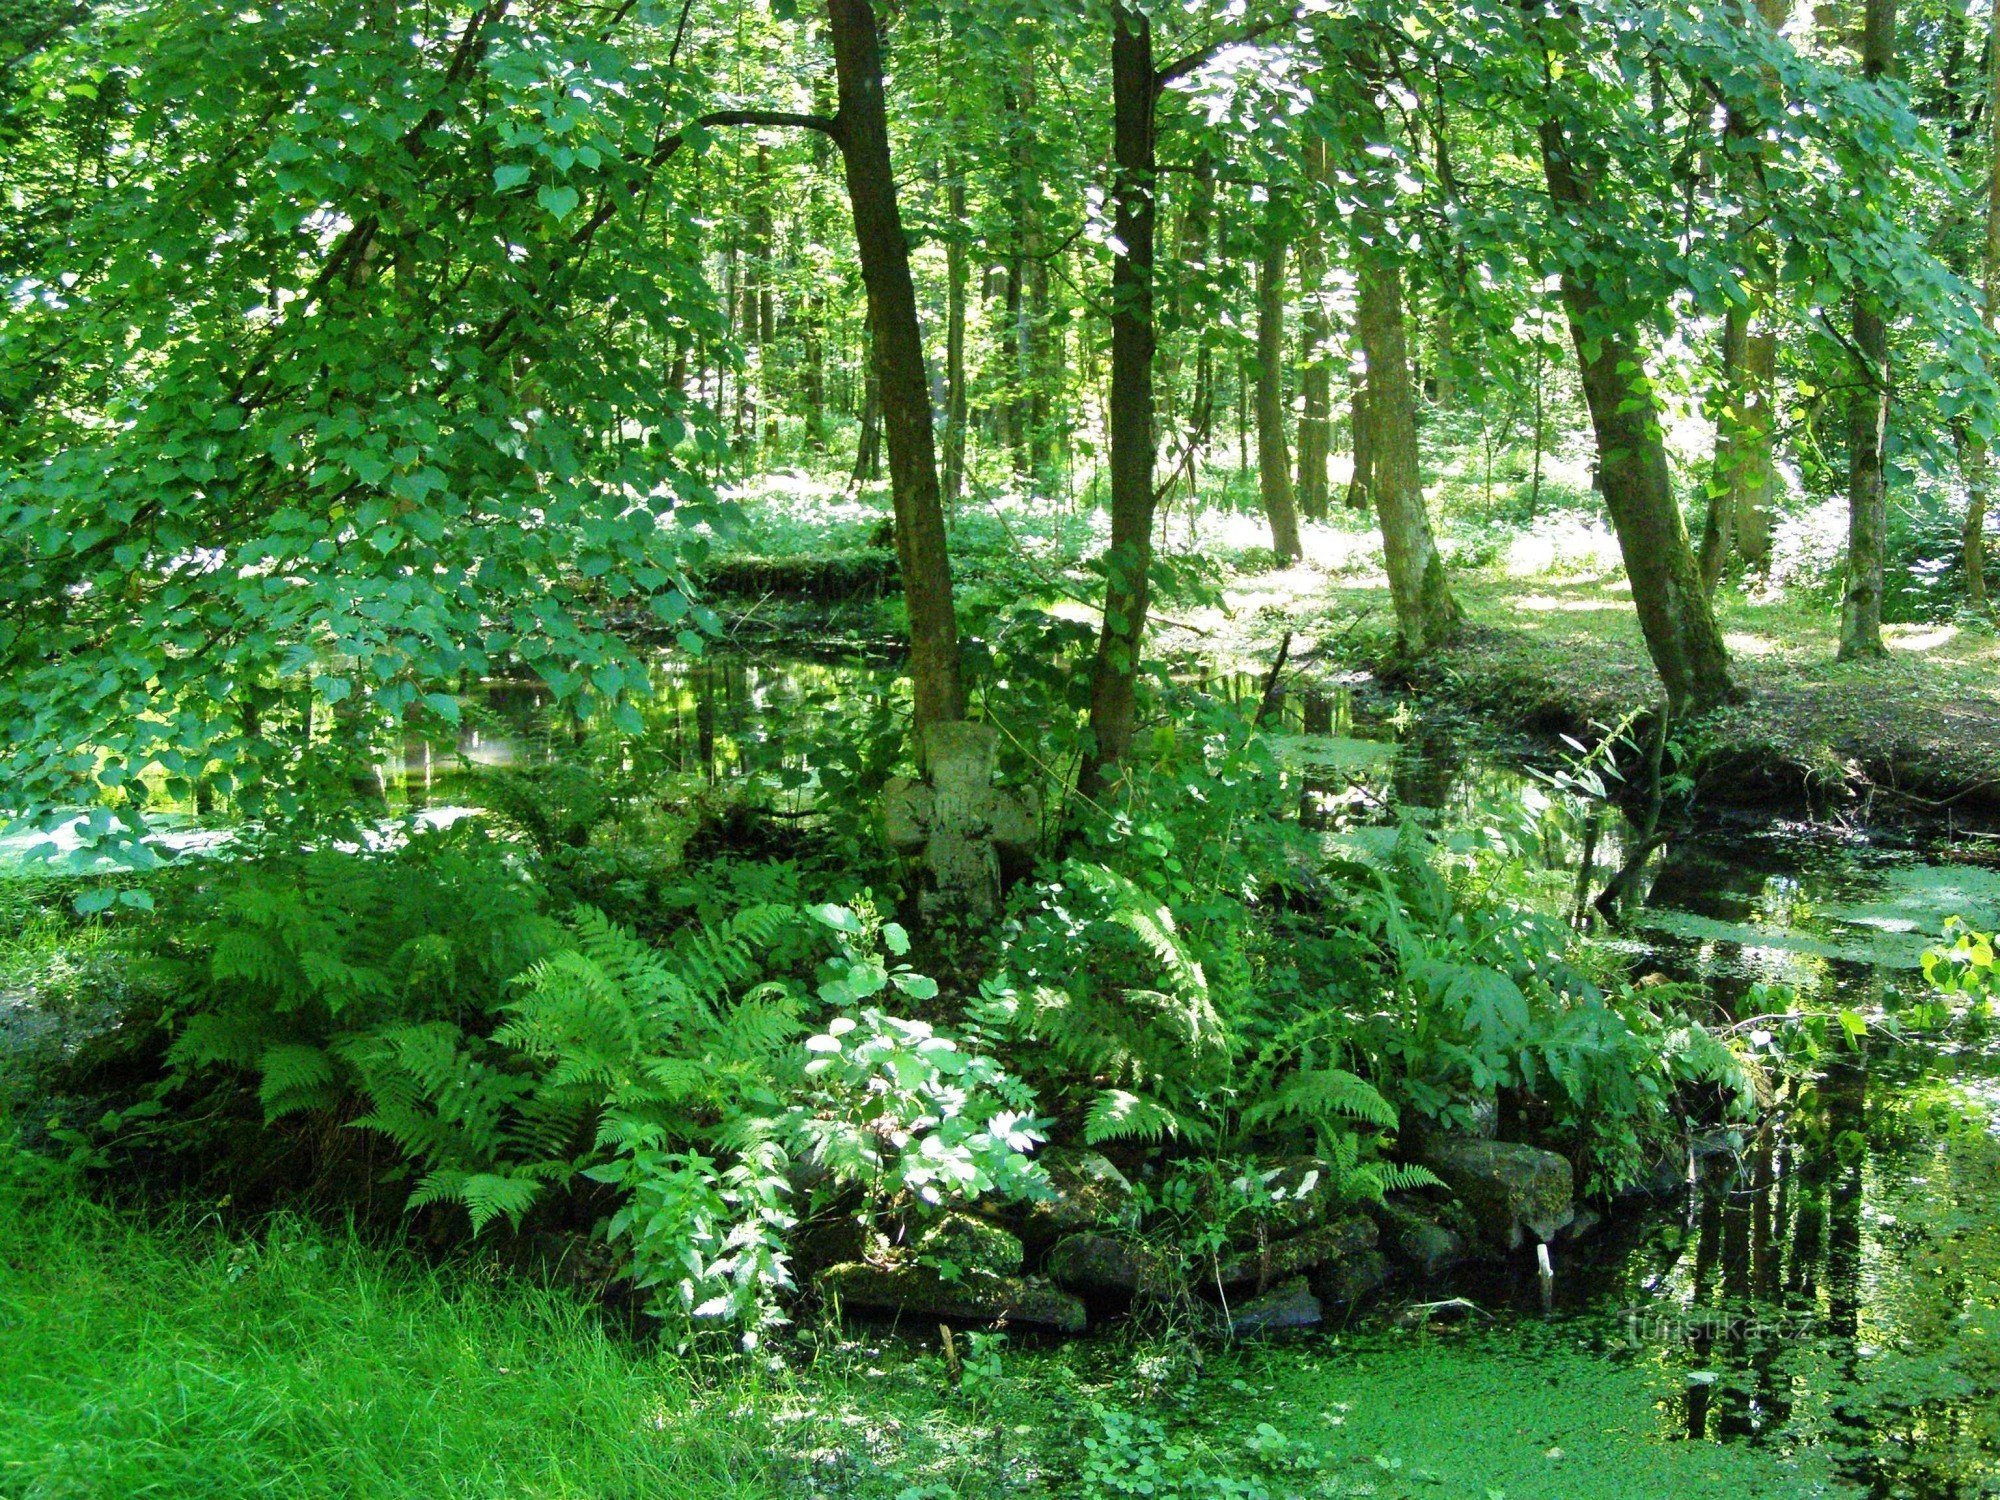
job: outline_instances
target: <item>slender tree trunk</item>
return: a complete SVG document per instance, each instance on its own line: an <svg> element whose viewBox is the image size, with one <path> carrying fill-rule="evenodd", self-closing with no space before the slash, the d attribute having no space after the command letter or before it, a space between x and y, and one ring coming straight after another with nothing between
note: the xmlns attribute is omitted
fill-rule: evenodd
<svg viewBox="0 0 2000 1500"><path fill-rule="evenodd" d="M1296 561L1303 555L1286 444L1284 393L1284 309L1286 241L1275 225L1269 226L1258 270L1258 361L1256 393L1261 501L1272 532L1273 549L1282 561Z"/></svg>
<svg viewBox="0 0 2000 1500"><path fill-rule="evenodd" d="M964 717L957 630L932 427L932 412L907 243L899 210L888 135L879 39L871 0L827 0L838 81L840 142L868 299L875 367L888 446L896 541L909 619L915 727L920 745L927 726Z"/></svg>
<svg viewBox="0 0 2000 1500"><path fill-rule="evenodd" d="M1887 528L1885 450L1891 391L1886 310L1879 299L1865 290L1856 290L1852 316L1852 341L1857 357L1854 389L1848 401L1849 499L1848 553L1839 650L1841 661L1885 656L1881 630ZM1896 26L1895 0L1865 0L1862 77L1871 81L1886 77L1893 63Z"/></svg>
<svg viewBox="0 0 2000 1500"><path fill-rule="evenodd" d="M1984 316L1989 327L2000 331L2000 7L1995 8L1988 45L1989 72L1986 104L1989 133L1989 156L1983 263ZM1989 502L1992 464L1988 444L1975 433L1969 438L1966 467L1968 506L1963 532L1967 598L1970 606L1983 613L1989 609L1985 572L1985 520Z"/></svg>
<svg viewBox="0 0 2000 1500"><path fill-rule="evenodd" d="M1357 249L1359 284L1357 323L1367 360L1369 425L1373 428L1371 490L1384 541L1385 563L1404 650L1418 655L1448 640L1458 629L1461 614L1450 593L1427 514L1421 483L1415 419L1415 395L1408 354L1407 323L1401 271L1391 252L1385 251L1378 226Z"/></svg>
<svg viewBox="0 0 2000 1500"><path fill-rule="evenodd" d="M1094 798L1104 791L1128 751L1134 734L1137 676L1148 604L1148 574L1151 560L1155 452L1153 362L1156 338L1153 309L1156 208L1154 95L1156 83L1150 18L1128 0L1113 0L1112 31L1114 256L1111 277L1111 388L1108 414L1112 509L1104 617L1093 668L1090 714L1093 748L1079 774L1078 794Z"/></svg>
<svg viewBox="0 0 2000 1500"><path fill-rule="evenodd" d="M864 375L855 464L852 476L855 483L874 482L880 478L881 411L877 370L874 364L871 339L864 341L864 356L867 361Z"/></svg>
<svg viewBox="0 0 2000 1500"><path fill-rule="evenodd" d="M1706 484L1706 507L1698 559L1703 588L1712 599L1726 563L1735 528L1739 492L1737 470L1749 459L1748 444L1742 440L1742 402L1746 399L1750 321L1748 309L1732 304L1725 313L1722 341L1723 408L1719 415L1713 468Z"/></svg>
<svg viewBox="0 0 2000 1500"><path fill-rule="evenodd" d="M1727 656L1671 486L1662 430L1627 310L1610 310L1594 285L1572 268L1561 277L1561 292L1597 441L1600 480L1625 564L1642 630L1677 719L1702 712L1735 696ZM1545 178L1555 209L1586 235L1594 252L1609 257L1616 249L1590 230L1592 180L1574 160L1561 123L1551 118L1538 127Z"/></svg>
<svg viewBox="0 0 2000 1500"><path fill-rule="evenodd" d="M1442 412L1455 408L1457 398L1453 321L1450 306L1441 299L1433 318L1433 375L1435 391L1435 403Z"/></svg>
<svg viewBox="0 0 2000 1500"><path fill-rule="evenodd" d="M948 197L951 228L946 247L947 313L946 390L943 483L945 504L957 503L963 492L968 411L965 354L967 284L966 221L966 190L956 162Z"/></svg>
<svg viewBox="0 0 2000 1500"><path fill-rule="evenodd" d="M1345 498L1346 507L1353 510L1366 510L1370 504L1373 461L1373 432L1368 406L1368 384L1365 374L1356 378L1350 398L1350 443L1352 458L1351 475Z"/></svg>
<svg viewBox="0 0 2000 1500"><path fill-rule="evenodd" d="M1301 339L1300 379L1302 400L1297 457L1297 505L1301 516L1322 521L1328 515L1329 497L1327 468L1331 444L1331 374L1329 359L1332 325L1324 302L1325 240L1318 226L1318 199L1316 193L1309 203L1307 222L1299 240L1298 263L1303 312ZM1314 134L1305 144L1308 180L1315 188L1326 179L1328 154L1325 139Z"/></svg>

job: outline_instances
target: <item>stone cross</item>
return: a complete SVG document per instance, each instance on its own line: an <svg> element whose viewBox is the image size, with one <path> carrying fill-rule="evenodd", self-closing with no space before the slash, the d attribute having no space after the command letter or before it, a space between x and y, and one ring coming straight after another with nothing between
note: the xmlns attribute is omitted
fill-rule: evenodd
<svg viewBox="0 0 2000 1500"><path fill-rule="evenodd" d="M901 853L919 856L930 877L919 904L926 916L956 915L977 921L991 921L1000 910L1000 851L1023 852L1033 847L1037 832L1036 809L1031 797L994 787L992 777L998 733L993 726L961 720L929 725L923 735L925 779L895 778L884 795L888 843Z"/></svg>

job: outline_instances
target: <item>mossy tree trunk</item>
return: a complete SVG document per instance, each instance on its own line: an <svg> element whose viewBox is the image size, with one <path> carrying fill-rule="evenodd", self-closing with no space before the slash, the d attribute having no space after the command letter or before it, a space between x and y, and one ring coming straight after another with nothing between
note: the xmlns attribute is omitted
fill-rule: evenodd
<svg viewBox="0 0 2000 1500"><path fill-rule="evenodd" d="M1277 222L1268 223L1258 267L1258 294L1256 400L1259 455L1260 499L1271 529L1273 550L1284 561L1296 561L1302 557L1297 508L1292 488L1286 438L1284 390L1284 325L1286 240Z"/></svg>
<svg viewBox="0 0 2000 1500"><path fill-rule="evenodd" d="M1093 665L1089 720L1094 744L1079 773L1078 795L1093 798L1105 789L1132 743L1136 705L1136 679L1146 619L1155 499L1154 268L1156 226L1154 97L1157 83L1150 18L1128 0L1114 0L1112 13L1113 183L1115 249L1111 275L1111 373L1109 409L1111 520L1104 616Z"/></svg>
<svg viewBox="0 0 2000 1500"><path fill-rule="evenodd" d="M1400 266L1375 221L1365 228L1372 238L1356 246L1359 287L1357 323L1367 362L1367 401L1372 438L1371 491L1384 542L1385 562L1401 640L1405 651L1418 655L1450 639L1459 627L1461 615L1448 586L1428 517L1421 482L1415 418L1415 394L1408 352L1407 317Z"/></svg>
<svg viewBox="0 0 2000 1500"><path fill-rule="evenodd" d="M1595 224L1593 172L1557 118L1548 118L1538 128L1545 180L1555 210L1579 233L1587 258L1564 271L1561 293L1596 439L1601 484L1624 560L1642 630L1676 716L1699 713L1735 696L1727 655L1673 492L1659 413L1644 368L1630 308L1608 306L1589 272L1592 262L1614 263L1620 251Z"/></svg>
<svg viewBox="0 0 2000 1500"><path fill-rule="evenodd" d="M1891 396L1887 311L1880 298L1867 288L1857 288L1853 298L1852 337L1855 364L1853 388L1848 401L1848 549L1838 657L1842 660L1875 658L1887 654L1881 633L1887 525L1885 448ZM1861 72L1868 81L1886 77L1893 62L1896 25L1895 0L1866 0Z"/></svg>
<svg viewBox="0 0 2000 1500"><path fill-rule="evenodd" d="M920 736L927 725L964 718L964 703L952 587L935 450L931 405L907 241L900 213L890 151L879 37L871 0L827 0L840 103L836 120L867 296L875 378L888 449L896 543L909 619L915 724Z"/></svg>

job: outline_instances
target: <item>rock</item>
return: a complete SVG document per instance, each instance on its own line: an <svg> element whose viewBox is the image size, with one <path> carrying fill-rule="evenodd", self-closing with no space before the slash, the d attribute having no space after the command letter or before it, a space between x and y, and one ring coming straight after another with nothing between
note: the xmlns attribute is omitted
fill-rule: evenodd
<svg viewBox="0 0 2000 1500"><path fill-rule="evenodd" d="M1014 1223L1024 1239L1037 1246L1045 1246L1066 1235L1089 1230L1138 1229L1141 1215L1131 1184L1107 1158L1097 1152L1051 1147L1036 1155L1052 1190L1051 1196L1014 1206Z"/></svg>
<svg viewBox="0 0 2000 1500"><path fill-rule="evenodd" d="M1085 1305L1075 1297L1039 1280L974 1270L948 1282L935 1267L918 1264L883 1266L862 1261L830 1267L816 1282L823 1294L837 1297L844 1307L860 1310L907 1313L933 1319L975 1323L996 1323L1068 1333L1081 1333L1088 1323Z"/></svg>
<svg viewBox="0 0 2000 1500"><path fill-rule="evenodd" d="M877 1238L861 1219L852 1214L840 1214L805 1221L791 1234L791 1248L794 1264L808 1271L843 1262L867 1258Z"/></svg>
<svg viewBox="0 0 2000 1500"><path fill-rule="evenodd" d="M1512 1253L1530 1240L1550 1240L1574 1218L1573 1175L1569 1161L1560 1155L1520 1143L1453 1137L1432 1141L1425 1150L1423 1163L1437 1173L1472 1213L1483 1247L1501 1253Z"/></svg>
<svg viewBox="0 0 2000 1500"><path fill-rule="evenodd" d="M1562 1233L1565 1240L1574 1241L1587 1237L1602 1224L1602 1217L1596 1210L1586 1207L1578 1210L1571 1222Z"/></svg>
<svg viewBox="0 0 2000 1500"><path fill-rule="evenodd" d="M1232 1309L1229 1320L1230 1333L1237 1338L1246 1338L1279 1331L1315 1327L1324 1320L1321 1304L1311 1291L1304 1277L1296 1277Z"/></svg>
<svg viewBox="0 0 2000 1500"><path fill-rule="evenodd" d="M1265 1286L1374 1248L1378 1238L1377 1225L1364 1215L1351 1215L1288 1238L1269 1241L1264 1247L1224 1258L1216 1269L1216 1277L1226 1290L1248 1285Z"/></svg>
<svg viewBox="0 0 2000 1500"><path fill-rule="evenodd" d="M1387 1256L1377 1249L1369 1249L1324 1267L1309 1279L1312 1289L1325 1305L1351 1305L1365 1301L1379 1291L1393 1276L1394 1270Z"/></svg>
<svg viewBox="0 0 2000 1500"><path fill-rule="evenodd" d="M1171 1290L1177 1277L1167 1256L1147 1246L1094 1230L1066 1236L1050 1250L1045 1271L1057 1285L1092 1300L1127 1301L1140 1294L1157 1295Z"/></svg>
<svg viewBox="0 0 2000 1500"><path fill-rule="evenodd" d="M1327 1164L1314 1157L1294 1157L1251 1174L1242 1192L1261 1200L1268 1195L1270 1203L1260 1205L1259 1217L1271 1233L1288 1233L1313 1227L1325 1219L1339 1203L1335 1173Z"/></svg>
<svg viewBox="0 0 2000 1500"><path fill-rule="evenodd" d="M953 1212L944 1215L920 1234L915 1245L918 1254L928 1260L947 1263L961 1270L980 1270L1007 1276L1019 1272L1023 1264L1024 1252L1021 1240L1005 1228L968 1214Z"/></svg>
<svg viewBox="0 0 2000 1500"><path fill-rule="evenodd" d="M1405 1202L1390 1199L1379 1210L1383 1245L1399 1260L1408 1265L1423 1279L1432 1279L1466 1258L1467 1248L1464 1236Z"/></svg>

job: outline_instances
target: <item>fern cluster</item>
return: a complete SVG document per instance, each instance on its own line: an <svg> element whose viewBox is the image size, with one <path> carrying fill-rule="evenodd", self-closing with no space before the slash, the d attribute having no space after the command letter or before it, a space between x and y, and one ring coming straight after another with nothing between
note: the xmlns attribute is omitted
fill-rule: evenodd
<svg viewBox="0 0 2000 1500"><path fill-rule="evenodd" d="M833 1190L850 1190L863 1215L913 1212L1036 1190L1028 1155L1041 1137L1032 1095L991 1059L920 1022L884 1012L883 997L934 998L937 986L905 964L908 936L863 908L733 901L743 889L790 886L733 871L705 896L689 898L676 931L653 943L587 906L560 925L543 918L498 847L441 836L375 856L310 856L232 871L191 946L205 951L205 1005L182 1019L171 1057L184 1070L221 1065L253 1073L270 1119L314 1110L385 1138L417 1174L409 1205L459 1204L477 1231L500 1219L516 1225L551 1193L593 1182L611 1187L619 1203L606 1226L636 1282L684 1320L764 1325L791 1284L786 1237L795 1224L793 1164L809 1158Z"/></svg>

